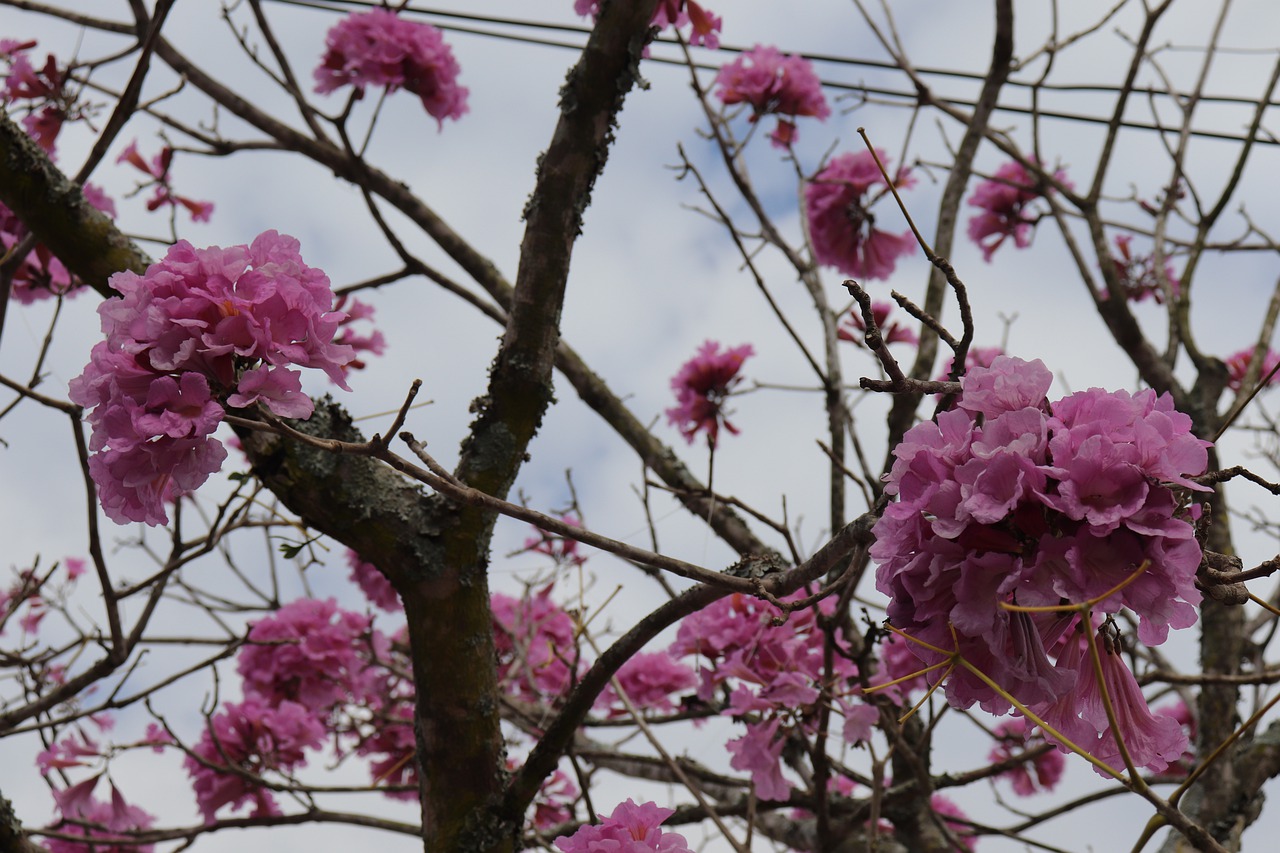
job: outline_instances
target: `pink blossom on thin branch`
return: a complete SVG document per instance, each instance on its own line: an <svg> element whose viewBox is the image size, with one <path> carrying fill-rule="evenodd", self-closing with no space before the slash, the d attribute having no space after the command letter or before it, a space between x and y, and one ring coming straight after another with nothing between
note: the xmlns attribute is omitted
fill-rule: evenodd
<svg viewBox="0 0 1280 853"><path fill-rule="evenodd" d="M915 238L910 232L894 235L876 228L876 219L869 207L878 196L870 195L877 186L886 192L888 187L870 151L838 155L806 185L804 193L806 213L815 256L818 263L835 268L846 275L862 279L885 279L891 274L899 257L915 250ZM909 188L914 182L909 170L903 169L894 181L898 188ZM878 151L881 162L889 163L888 155Z"/></svg>
<svg viewBox="0 0 1280 853"><path fill-rule="evenodd" d="M1241 390L1245 378L1252 363L1254 354L1254 348L1250 347L1232 354L1226 361L1228 373L1228 387L1237 392ZM1280 362L1280 352L1268 348L1258 375L1258 382L1265 382L1267 387L1280 384L1280 370L1273 373Z"/></svg>
<svg viewBox="0 0 1280 853"><path fill-rule="evenodd" d="M1024 797L1053 790L1060 780L1065 768L1065 759L1062 753L1056 750L1044 750L1036 757L1025 761L1001 773L998 778L1008 780L1016 794ZM995 729L996 744L988 755L988 760L992 762L1005 762L1045 742L1042 734L1038 731L1032 731L1033 727L1024 717L1015 717L999 723Z"/></svg>
<svg viewBox="0 0 1280 853"><path fill-rule="evenodd" d="M91 850L97 853L152 853L154 845L135 843L129 835L148 829L155 823L155 817L143 809L127 802L114 783L110 783L111 791L111 802L102 802L92 795L97 783L103 774L99 773L81 783L52 791L62 817L74 819L77 823L62 821L50 827L60 833L85 837L83 842L53 837L46 839L45 844L50 853L84 853Z"/></svg>
<svg viewBox="0 0 1280 853"><path fill-rule="evenodd" d="M1018 248L1027 248L1041 214L1032 206L1047 190L1041 188L1036 180L1021 163L1013 161L1000 166L992 180L984 181L977 186L967 202L971 206L980 208L983 212L969 220L968 236L982 248L984 260L990 262L992 254L1011 236ZM1054 179L1063 185L1071 186L1063 170L1054 172Z"/></svg>
<svg viewBox="0 0 1280 853"><path fill-rule="evenodd" d="M914 346L919 344L919 336L914 330L897 320L888 320L895 307L893 303L882 301L874 301L872 305L873 320L880 333L885 344L903 343ZM856 305L837 329L837 337L863 347L867 328L860 309Z"/></svg>
<svg viewBox="0 0 1280 853"><path fill-rule="evenodd" d="M117 163L128 163L147 176L149 180L140 185L139 190L152 186L156 187L152 196L145 205L149 211L154 211L163 206L182 207L188 211L195 222L208 222L215 207L212 202L195 200L173 192L170 174L173 151L167 144L149 162L137 151L137 141L133 140L117 158Z"/></svg>
<svg viewBox="0 0 1280 853"><path fill-rule="evenodd" d="M1132 234L1117 234L1114 238L1116 252L1110 259L1126 298L1140 303L1149 297L1157 304L1163 304L1165 296L1165 287L1163 282L1167 282L1170 293L1176 299L1180 292L1180 280L1167 260L1164 265L1163 278L1156 271L1154 253L1139 255L1133 252L1131 244L1133 239ZM1109 291L1104 287L1099 295L1103 299L1109 298Z"/></svg>
<svg viewBox="0 0 1280 853"><path fill-rule="evenodd" d="M736 435L739 430L727 420L724 407L733 388L741 382L740 370L744 361L755 353L753 348L749 343L721 351L719 342L707 340L699 349L697 354L683 365L670 384L677 396L677 405L666 410L668 421L678 428L691 445L698 432L706 432L709 447L715 448L721 426Z"/></svg>
<svg viewBox="0 0 1280 853"><path fill-rule="evenodd" d="M716 94L725 105L744 103L752 108L750 120L753 124L766 115L797 117L806 116L824 119L830 115L830 109L823 94L820 81L808 60L798 55L784 55L774 47L757 44L753 49L744 52L731 62L721 67L714 84L720 87ZM798 136L793 122L780 118L778 127L770 136L775 147L788 148Z"/></svg>
<svg viewBox="0 0 1280 853"><path fill-rule="evenodd" d="M460 67L438 29L430 25L409 20L385 8L373 8L366 12L354 12L330 29L326 37L326 51L314 74L317 92L325 94L350 85L361 98L366 86L382 86L392 93L402 88L419 96L424 108L442 127L445 119L459 120L467 111L467 89L457 84Z"/></svg>

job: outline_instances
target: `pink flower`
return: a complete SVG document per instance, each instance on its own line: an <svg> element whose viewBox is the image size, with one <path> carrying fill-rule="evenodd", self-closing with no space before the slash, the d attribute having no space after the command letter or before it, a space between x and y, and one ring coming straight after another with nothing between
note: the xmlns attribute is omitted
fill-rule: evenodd
<svg viewBox="0 0 1280 853"><path fill-rule="evenodd" d="M246 408L260 401L273 413L281 417L307 419L313 412L313 402L301 391L301 376L299 372L282 366L270 366L263 364L242 374L236 387L238 392L227 398L227 405L237 408Z"/></svg>
<svg viewBox="0 0 1280 853"><path fill-rule="evenodd" d="M1051 750L1044 752L1035 759L1021 763L1001 773L998 778L1007 779L1011 784L1015 793L1025 797L1041 792L1051 792L1060 780L1065 767L1065 762L1062 752ZM997 739L996 745L989 754L988 760L994 763L1007 761L1026 752L1030 748L1045 742L1041 733L1030 734L1031 726L1025 718L1015 717L997 725L994 732Z"/></svg>
<svg viewBox="0 0 1280 853"><path fill-rule="evenodd" d="M756 122L762 116L772 114L783 116L809 116L824 119L831 114L822 91L821 83L808 60L796 55L784 56L775 47L758 45L741 54L733 61L723 66L717 75L715 85L721 86L717 95L725 105L745 103L752 107L751 122ZM796 138L795 124L781 119L778 128L771 137L776 147L788 148Z"/></svg>
<svg viewBox="0 0 1280 853"><path fill-rule="evenodd" d="M1229 375L1228 386L1234 391L1239 392L1242 388L1244 380L1253 359L1254 349L1250 347L1239 351L1228 358L1226 363ZM1280 383L1280 370L1272 376L1272 372L1280 362L1280 354L1274 350L1268 349L1259 372L1257 382L1266 382L1267 387Z"/></svg>
<svg viewBox="0 0 1280 853"><path fill-rule="evenodd" d="M1013 161L1000 166L993 179L980 183L968 200L969 205L980 208L983 212L969 221L968 236L982 248L984 259L988 262L1006 238L1012 236L1018 248L1028 248L1036 223L1041 215L1030 206L1045 194L1037 185L1037 179L1033 178L1021 163ZM1059 170L1054 173L1054 179L1060 183L1070 186L1064 171Z"/></svg>
<svg viewBox="0 0 1280 853"><path fill-rule="evenodd" d="M1153 254L1138 256L1132 252L1131 245L1133 237L1129 234L1117 234L1114 238L1117 254L1110 259L1127 298L1140 303L1149 296L1158 304L1163 304L1165 289L1155 267ZM1171 294L1176 298L1180 292L1180 281L1166 260L1163 278L1168 284ZM1103 299L1108 298L1109 292L1104 286L1100 294Z"/></svg>
<svg viewBox="0 0 1280 853"><path fill-rule="evenodd" d="M660 28L670 26L678 31L687 24L691 26L688 38L689 44L696 46L700 45L713 50L719 48L719 35L723 25L722 19L693 0L660 0L653 19L653 25Z"/></svg>
<svg viewBox="0 0 1280 853"><path fill-rule="evenodd" d="M163 206L181 206L188 210L194 222L208 222L215 207L212 202L194 200L173 192L169 173L173 152L166 144L149 164L137 150L137 141L133 140L117 158L117 163L128 163L146 175L151 179L141 184L140 189L155 185L155 190L146 205L149 211L154 211Z"/></svg>
<svg viewBox="0 0 1280 853"><path fill-rule="evenodd" d="M1055 606L1095 601L1095 612L1112 613L1126 607L1139 617L1138 638L1151 646L1166 640L1169 630L1193 625L1201 596L1194 579L1201 556L1190 521L1172 489L1205 490L1189 478L1205 470L1207 443L1192 436L1190 418L1174 410L1171 399L1148 390L1135 394L1089 389L1048 404L1045 395L1053 378L1043 364L999 356L987 368L975 367L964 377L958 407L910 430L897 448L885 491L898 497L877 522L871 556L878 563L877 587L892 599L887 612L893 624L909 636L946 650L954 649L1025 705L1069 700L1079 667L1054 650L1068 624L1064 614L1011 612L1000 605ZM1009 703L972 673L957 668L946 682L948 700L962 708L977 702L993 714L1008 711ZM946 657L911 642L907 648L926 665L944 662Z"/></svg>
<svg viewBox="0 0 1280 853"><path fill-rule="evenodd" d="M120 295L98 306L106 339L93 347L89 366L70 383L69 394L77 404L91 409L90 467L105 513L116 522L168 523L165 503L196 490L225 461L226 449L210 436L223 418L222 400L233 406L247 406L259 400L279 416L309 416L311 407L291 366L320 368L345 389L344 370L355 351L332 341L344 314L330 311L333 298L326 275L302 262L296 240L268 230L248 245L198 250L181 240L143 275L122 271L109 280Z"/></svg>
<svg viewBox="0 0 1280 853"><path fill-rule="evenodd" d="M551 557L557 566L580 566L586 563L587 556L578 553L578 540L553 534L535 527L535 535L525 539L523 550L539 553ZM571 512L560 516L561 521L574 527L582 527L580 519Z"/></svg>
<svg viewBox="0 0 1280 853"><path fill-rule="evenodd" d="M1186 703L1179 697L1173 701L1154 710L1153 713L1159 716L1171 717L1178 721L1187 739L1187 747L1180 758L1176 761L1171 762L1167 772L1171 774L1182 775L1187 775L1196 764L1195 746L1198 728L1196 719L1193 713Z"/></svg>
<svg viewBox="0 0 1280 853"><path fill-rule="evenodd" d="M57 296L75 297L83 290L82 282L72 277L60 260L55 257L44 244L37 243L14 272L10 297L22 305ZM28 234L26 227L5 205L0 203L0 254L14 246ZM95 184L86 184L83 189L84 196L90 204L110 217L116 216L114 202Z"/></svg>
<svg viewBox="0 0 1280 853"><path fill-rule="evenodd" d="M653 850L662 853L693 853L683 835L663 832L659 828L660 824L673 814L673 810L659 807L652 803L636 804L629 799L616 807L611 815L602 819L599 825L583 825L571 836L560 836L553 842L564 853L648 853Z"/></svg>
<svg viewBox="0 0 1280 853"><path fill-rule="evenodd" d="M639 710L674 711L677 707L670 697L679 692L691 689L698 683L698 679L690 668L678 662L667 652L646 653L642 652L629 659L617 672L617 679L628 700ZM611 684L598 698L596 705L608 709L609 716L614 717L626 714L625 709Z"/></svg>
<svg viewBox="0 0 1280 853"><path fill-rule="evenodd" d="M1135 765L1158 773L1181 760L1188 749L1188 740L1181 723L1173 717L1152 712L1133 675L1119 653L1107 649L1100 635L1097 641L1103 680L1099 685L1085 639L1074 631L1066 637L1059 665L1077 671L1076 689L1052 702L1032 705L1030 709L1070 740L1114 769L1123 771L1124 765L1116 738L1122 740ZM1111 728L1102 697L1104 689L1115 712L1118 730ZM1094 768L1101 775L1106 775L1100 768Z"/></svg>
<svg viewBox="0 0 1280 853"><path fill-rule="evenodd" d="M68 75L65 69L60 69L53 54L47 54L44 65L37 70L24 52L37 45L35 40L21 42L10 39L0 40L0 60L8 65L8 72L4 76L4 86L0 93L0 104L8 106L10 113L16 115L19 110L18 101L29 101L21 107L27 111L21 122L27 132L50 157L54 156L57 137L65 121L83 118L86 112L86 105L76 101L76 95L68 87Z"/></svg>
<svg viewBox="0 0 1280 853"><path fill-rule="evenodd" d="M719 33L722 28L722 19L693 0L660 0L652 21L652 26L661 29L671 25L677 31L687 25L692 25L687 41L692 45L701 45L711 49L717 49L719 45ZM574 0L574 10L579 16L597 18L601 0Z"/></svg>
<svg viewBox="0 0 1280 853"><path fill-rule="evenodd" d="M86 561L80 558L68 557L64 562L67 573L68 581L76 581L86 570Z"/></svg>
<svg viewBox="0 0 1280 853"><path fill-rule="evenodd" d="M229 805L234 811L251 802L253 807L250 817L279 815L280 811L269 791L253 779L271 771L289 772L306 764L306 750L318 748L325 740L325 729L310 711L297 703L286 701L273 708L258 698L248 696L242 704L229 703L211 719L199 742L184 761L184 766L192 779L198 805L206 823L212 823L220 809Z"/></svg>
<svg viewBox="0 0 1280 853"><path fill-rule="evenodd" d="M732 757L730 764L735 769L749 771L756 795L761 800L787 800L793 785L781 774L781 754L786 738L778 735L781 720L774 718L765 722L747 724L745 735L727 742L726 747Z"/></svg>
<svg viewBox="0 0 1280 853"><path fill-rule="evenodd" d="M50 748L42 751L37 755L36 764L41 774L46 776L54 769L66 769L71 767L88 766L93 762L84 760L102 758L103 750L95 741L81 731L78 737L75 733L54 743Z"/></svg>
<svg viewBox="0 0 1280 853"><path fill-rule="evenodd" d="M686 362L671 381L671 386L677 397L677 406L666 410L669 422L677 427L691 445L698 431L706 431L709 447L715 448L721 424L734 435L739 431L725 417L723 409L732 390L743 378L738 374L745 359L755 354L751 344L730 348L721 353L719 343L708 340L700 348L694 358Z"/></svg>
<svg viewBox="0 0 1280 853"><path fill-rule="evenodd" d="M374 310L372 306L355 299L348 300L348 296L344 294L339 296L334 306L335 312L343 312L348 316L339 323L338 332L334 340L335 345L350 347L357 355L351 361L344 365L344 371L363 369L367 364L357 354L365 352L380 356L385 352L386 346L385 338L381 331L375 330L367 334L358 333L351 328L351 324L364 320L372 321Z"/></svg>
<svg viewBox="0 0 1280 853"><path fill-rule="evenodd" d="M889 317L896 306L892 303L876 300L872 305L873 319L886 345L897 343L904 343L914 346L918 345L919 338L915 331L895 320L889 323ZM855 305L850 311L848 318L837 328L837 335L841 339L863 347L867 329L860 308Z"/></svg>
<svg viewBox="0 0 1280 853"><path fill-rule="evenodd" d="M105 514L116 523L140 522L155 526L169 523L165 504L197 490L210 475L221 469L227 453L219 441L209 438L165 439L141 443L127 450L103 449L89 458L89 470L98 488L98 498Z"/></svg>
<svg viewBox="0 0 1280 853"><path fill-rule="evenodd" d="M47 838L44 842L50 853L84 853L89 850L99 853L152 853L154 845L133 843L130 835L150 828L155 823L155 817L139 807L128 804L113 782L110 803L101 802L91 795L102 773L68 788L54 791L53 795L63 817L85 822L92 826L60 821L49 828L64 834L84 837L85 841L79 842L56 838Z"/></svg>
<svg viewBox="0 0 1280 853"><path fill-rule="evenodd" d="M959 843L967 850L972 852L975 848L976 841L973 835L973 829L966 823L968 816L961 808L948 798L940 794L934 793L930 799L930 804L934 813L943 817L943 820L952 833L958 837Z"/></svg>
<svg viewBox="0 0 1280 853"><path fill-rule="evenodd" d="M340 609L334 600L300 599L282 607L273 615L252 624L245 644L238 656L238 668L244 680L245 694L275 706L287 701L297 703L323 720L336 705L350 701L361 702L370 690L372 675L360 650L370 648L372 637L369 617Z"/></svg>
<svg viewBox="0 0 1280 853"><path fill-rule="evenodd" d="M835 158L805 186L805 205L815 257L818 263L834 267L850 277L869 279L887 278L893 271L898 257L912 251L915 243L910 232L896 236L875 228L875 216L869 209L874 199L866 198L873 187L887 185L870 152L845 153ZM899 188L910 187L914 182L906 169L895 180ZM882 151L876 150L881 160L886 164L890 161Z"/></svg>
<svg viewBox="0 0 1280 853"><path fill-rule="evenodd" d="M174 738L167 730L157 723L153 722L147 725L142 742L151 746L152 751L158 754L163 753L166 746L174 743Z"/></svg>
<svg viewBox="0 0 1280 853"><path fill-rule="evenodd" d="M574 625L571 617L551 601L552 586L548 585L538 592L518 599L495 592L491 598L495 645L498 657L498 673L503 689L526 701L536 702L558 698L570 684L578 656Z"/></svg>
<svg viewBox="0 0 1280 853"><path fill-rule="evenodd" d="M355 583L370 602L384 611L395 613L403 610L403 606L396 591L387 578L372 564L362 561L354 550L348 549L346 555L351 571L349 579Z"/></svg>
<svg viewBox="0 0 1280 853"><path fill-rule="evenodd" d="M534 812L531 822L536 829L547 829L559 825L573 819L573 804L581 794L571 778L561 770L557 769L541 783L539 793L534 803Z"/></svg>
<svg viewBox="0 0 1280 853"><path fill-rule="evenodd" d="M375 8L365 12L352 13L330 29L326 37L326 53L314 73L317 93L329 93L349 84L361 98L366 86L385 86L390 93L402 88L419 96L424 107L442 128L444 118L459 119L467 112L467 89L457 85L459 66L439 30L432 26L407 20L387 9Z"/></svg>

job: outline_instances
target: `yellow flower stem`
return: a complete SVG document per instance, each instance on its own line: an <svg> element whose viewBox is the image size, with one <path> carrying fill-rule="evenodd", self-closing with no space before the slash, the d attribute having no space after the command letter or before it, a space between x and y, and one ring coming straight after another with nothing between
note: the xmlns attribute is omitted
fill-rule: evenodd
<svg viewBox="0 0 1280 853"><path fill-rule="evenodd" d="M1127 786L1131 786L1130 782L1118 771L1086 751L1047 723L997 684L988 676L957 653L957 662L976 676L1014 706L1022 714L1069 749L1109 775Z"/></svg>
<svg viewBox="0 0 1280 853"><path fill-rule="evenodd" d="M890 631L910 641L942 654L949 655L948 664L962 666L977 677L1026 717L1057 740L1064 746L1122 783L1130 783L1116 770L1089 753L1051 726L1005 690L977 667L969 662L957 651L948 651L914 637L892 626L887 626ZM907 718L924 702L923 698L903 719ZM944 681L945 677L930 689L930 694ZM1075 605L1077 609L1083 606ZM954 625L952 631L954 636Z"/></svg>
<svg viewBox="0 0 1280 853"><path fill-rule="evenodd" d="M1248 595L1249 599L1262 607L1274 615L1280 616L1280 609L1278 609L1266 601L1258 597L1254 594L1250 592Z"/></svg>

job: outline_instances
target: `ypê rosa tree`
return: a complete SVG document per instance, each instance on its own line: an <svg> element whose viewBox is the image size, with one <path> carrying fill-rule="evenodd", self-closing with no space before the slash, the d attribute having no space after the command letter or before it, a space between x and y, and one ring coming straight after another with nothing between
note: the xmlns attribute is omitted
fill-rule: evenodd
<svg viewBox="0 0 1280 853"><path fill-rule="evenodd" d="M1237 110L1247 98L1219 99L1156 46L1201 31L1216 74L1241 67L1265 21L1235 32L1194 3L1125 4L1069 31L1010 0L996 0L989 33L945 4L905 26L896 4L844 10L733 7L723 19L693 0L564 2L537 23L522 6L500 19L388 3L336 14L306 4L243 2L210 19L203 4L104 3L88 11L0 0L17 23L0 43L0 306L0 467L9 563L0 567L0 795L0 849L67 853L283 845L447 851L989 850L1017 847L1228 850L1275 829L1258 796L1280 769L1267 727L1275 713L1274 547L1251 533L1273 529L1277 422L1270 412L1276 327L1271 214L1265 95L1210 128L1198 110ZM1121 52L1098 41L1117 27L1129 37L1123 64L1085 95L1064 68L1102 68ZM1155 134L1130 109L1139 92L1161 118ZM916 39L949 28L923 55Z"/></svg>

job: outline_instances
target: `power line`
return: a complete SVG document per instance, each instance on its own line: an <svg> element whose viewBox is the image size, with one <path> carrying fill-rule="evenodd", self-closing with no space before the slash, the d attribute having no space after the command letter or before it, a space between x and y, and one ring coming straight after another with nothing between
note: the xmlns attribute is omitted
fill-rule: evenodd
<svg viewBox="0 0 1280 853"><path fill-rule="evenodd" d="M591 30L590 26L471 14L407 4L401 11L430 18L439 29L455 33L575 51L581 51ZM889 105L907 107L919 102L916 90L884 88L823 78L822 85L831 90L871 95L901 102ZM1109 125L1110 117L1003 103L995 107L1000 112L1085 124ZM1103 84L1062 84L1036 83L1014 79L1007 82L1006 87L1071 94L1121 94L1121 87ZM804 52L803 57L816 63L884 71L898 71L898 66L889 61ZM277 4L314 9L344 15L349 7L372 8L383 5L373 0L271 0ZM952 69L915 67L916 74L926 77L952 78L980 84L985 78L982 74ZM1241 96L1205 94L1199 97L1199 103L1257 107L1257 100ZM1125 119L1120 122L1121 127L1142 131L1177 134L1181 128ZM1239 142L1247 141L1243 135L1223 131L1191 129L1189 135L1197 138ZM1143 87L1130 90L1132 94L1178 101L1187 95L1166 90ZM974 100L933 95L935 101L959 108L974 108ZM551 31L581 37L581 42L531 35L526 31ZM647 62L687 67L685 59L651 55ZM1280 140L1265 131L1254 142L1266 145L1280 145ZM737 55L749 48L721 44L717 52ZM720 64L694 61L693 68L716 73ZM510 28L516 32L488 29L450 21L476 23ZM658 38L656 44L677 45L674 39ZM1266 107L1280 106L1276 101L1268 101Z"/></svg>

